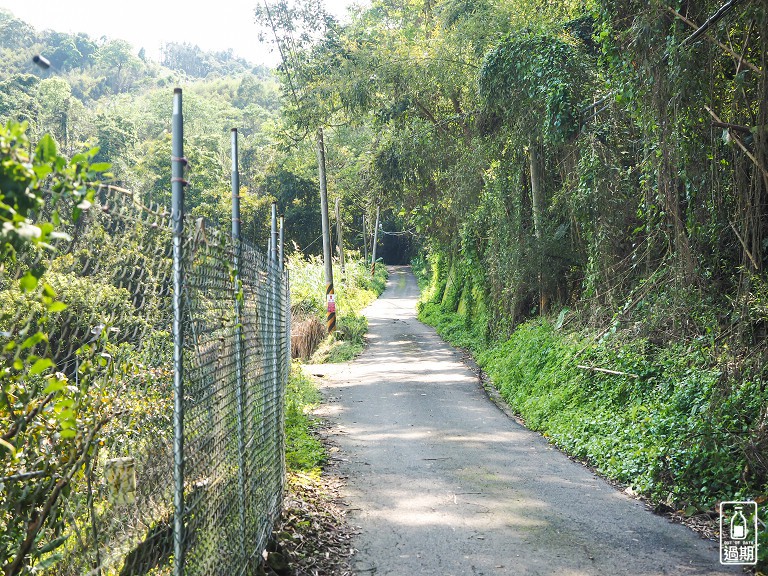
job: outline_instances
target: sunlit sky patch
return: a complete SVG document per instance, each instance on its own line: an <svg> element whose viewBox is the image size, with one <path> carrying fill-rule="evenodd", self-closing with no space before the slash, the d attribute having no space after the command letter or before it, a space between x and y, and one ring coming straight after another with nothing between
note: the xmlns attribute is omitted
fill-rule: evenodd
<svg viewBox="0 0 768 576"><path fill-rule="evenodd" d="M258 29L254 21L253 10L259 0L210 0L181 2L160 0L79 0L75 2L64 0L0 0L0 7L6 8L40 31L47 29L70 33L84 32L95 39L105 36L111 39L123 39L129 41L137 51L143 47L150 58L159 61L161 43L184 42L199 45L203 50L222 51L232 48L234 54L257 64L275 64L279 58L275 52L270 53L271 47L260 43L258 39ZM341 19L354 0L325 0L328 11Z"/></svg>

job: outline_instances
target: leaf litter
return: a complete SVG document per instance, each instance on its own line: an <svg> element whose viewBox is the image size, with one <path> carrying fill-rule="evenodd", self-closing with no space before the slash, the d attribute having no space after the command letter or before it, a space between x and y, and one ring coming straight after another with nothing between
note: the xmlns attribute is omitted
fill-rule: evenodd
<svg viewBox="0 0 768 576"><path fill-rule="evenodd" d="M353 576L352 559L356 551L353 545L353 539L359 532L346 521L346 505L341 494L345 478L335 473L333 463L336 459L332 457L322 471L305 472L291 471L287 473L282 513L275 527L271 544L267 551L263 570L265 575L294 576ZM319 434L329 454L339 451Z"/></svg>

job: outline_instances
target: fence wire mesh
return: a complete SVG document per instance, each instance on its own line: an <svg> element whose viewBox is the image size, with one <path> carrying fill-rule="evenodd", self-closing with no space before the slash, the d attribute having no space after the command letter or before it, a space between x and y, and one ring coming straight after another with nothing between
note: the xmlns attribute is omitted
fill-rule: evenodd
<svg viewBox="0 0 768 576"><path fill-rule="evenodd" d="M3 380L3 406L9 417L2 427L4 450L0 475L0 558L5 574L118 575L172 574L174 563L174 501L172 243L169 210L142 204L135 195L116 187L102 187L93 206L65 231L72 237L42 259L39 253L18 254L16 269L0 272L0 338L7 372ZM287 275L255 248L188 217L183 238L183 350L184 574L253 574L280 509L284 473L283 406L290 359L290 293ZM24 345L24 360L51 357L56 368L38 371L15 364ZM25 290L18 281L41 266L47 269L34 289Z"/></svg>

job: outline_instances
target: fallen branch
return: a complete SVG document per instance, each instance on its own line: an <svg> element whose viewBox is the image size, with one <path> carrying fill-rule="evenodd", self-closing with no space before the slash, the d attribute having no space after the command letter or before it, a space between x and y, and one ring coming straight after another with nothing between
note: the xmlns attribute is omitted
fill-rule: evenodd
<svg viewBox="0 0 768 576"><path fill-rule="evenodd" d="M739 138L735 135L731 129L728 129L731 140L737 144L738 146L760 171L763 177L765 186L768 188L768 171L760 162L749 150ZM703 106L716 122L722 123L722 121L712 109L708 105Z"/></svg>
<svg viewBox="0 0 768 576"><path fill-rule="evenodd" d="M637 379L641 377L636 374L618 371L601 368L588 366L584 365L577 365L577 368L581 369L586 370L616 375L626 376Z"/></svg>
<svg viewBox="0 0 768 576"><path fill-rule="evenodd" d="M747 134L752 134L752 129L746 126L724 122L714 121L713 119L712 124L713 126L732 130Z"/></svg>

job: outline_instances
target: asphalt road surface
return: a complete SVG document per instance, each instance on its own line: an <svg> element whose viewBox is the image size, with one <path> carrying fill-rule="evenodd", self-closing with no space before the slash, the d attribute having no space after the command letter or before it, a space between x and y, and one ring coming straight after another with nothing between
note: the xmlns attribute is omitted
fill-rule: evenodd
<svg viewBox="0 0 768 576"><path fill-rule="evenodd" d="M392 267L385 294L365 311L370 325L368 349L351 364L309 367L310 372L320 375L326 401L323 410L332 423L331 438L340 446L341 474L349 477L344 499L350 504L349 519L362 530L356 541L355 569L358 574L459 576L470 575L705 575L741 573L737 567L721 567L716 544L702 539L688 529L660 517L554 449L539 434L531 432L501 411L488 397L475 374L462 363L460 353L442 341L433 330L416 320L417 285L409 267Z"/></svg>

